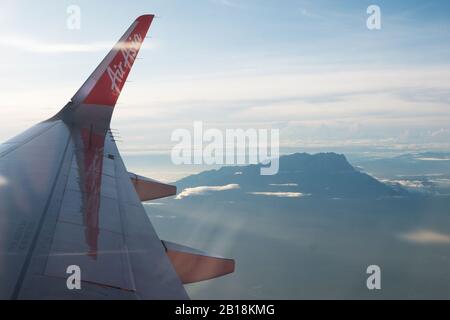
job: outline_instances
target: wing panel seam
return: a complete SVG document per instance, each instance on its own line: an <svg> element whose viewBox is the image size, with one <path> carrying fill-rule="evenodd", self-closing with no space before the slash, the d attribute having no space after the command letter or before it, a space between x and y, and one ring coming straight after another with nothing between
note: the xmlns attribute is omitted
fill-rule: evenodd
<svg viewBox="0 0 450 320"><path fill-rule="evenodd" d="M22 267L15 287L11 296L11 300L17 300L27 271L30 264L33 253L36 249L37 241L42 229L55 189L60 176L62 167L66 158L66 156L69 144L70 144L71 134L69 134L64 150L63 155L60 162L57 173L55 176L50 193L39 221L38 227L33 238L30 248L28 250L24 263Z"/></svg>

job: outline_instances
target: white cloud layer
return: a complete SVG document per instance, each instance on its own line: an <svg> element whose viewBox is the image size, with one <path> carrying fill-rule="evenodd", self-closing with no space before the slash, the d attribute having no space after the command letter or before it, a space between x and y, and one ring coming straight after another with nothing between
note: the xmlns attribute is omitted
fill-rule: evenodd
<svg viewBox="0 0 450 320"><path fill-rule="evenodd" d="M180 200L186 197L193 196L203 195L208 194L212 192L224 191L236 189L238 189L241 187L237 184L227 184L229 185L219 186L201 186L192 188L188 188L184 189L181 193L176 196L176 199Z"/></svg>
<svg viewBox="0 0 450 320"><path fill-rule="evenodd" d="M423 188L424 186L422 182L423 181L415 180L392 180L393 183L397 183L404 187L409 188ZM389 181L388 179L387 181Z"/></svg>
<svg viewBox="0 0 450 320"><path fill-rule="evenodd" d="M218 66L216 71L200 71L166 75L156 74L144 69L153 63L140 64L135 71L152 77L136 76L137 85L128 83L121 97L113 119L113 126L120 129L128 150L135 149L141 152L161 146L157 151L166 153L175 145L170 140L172 131L179 128L192 128L192 121L203 120L206 127L222 130L229 128L280 128L280 147L309 147L325 149L332 147L386 147L418 150L422 149L431 150L450 148L450 114L448 106L450 99L450 69L448 65L374 68L363 66L356 68L352 66L305 66L301 61L264 57L254 66L244 68L247 60L240 65L229 67ZM0 140L10 138L10 133L52 115L69 99L89 73L72 76L78 81L47 84L42 81L33 81L33 88L17 88L18 81L0 80L0 85L3 89L2 98ZM89 51L101 50L106 53L112 44L76 45L57 44L51 45L39 42L18 41L13 39L12 43L24 49L35 52ZM0 71L12 73L10 66L0 66ZM49 79L58 79L58 72L54 70ZM17 127L17 118L24 122L23 126ZM29 120L25 124L24 109ZM270 66L261 70L258 65ZM46 112L41 108L53 108Z"/></svg>
<svg viewBox="0 0 450 320"><path fill-rule="evenodd" d="M416 158L417 160L426 161L450 161L450 158L437 158L427 157L424 157L420 158Z"/></svg>
<svg viewBox="0 0 450 320"><path fill-rule="evenodd" d="M420 244L450 244L450 235L445 234L441 233L431 230L418 230L407 233L399 235L401 239L410 242Z"/></svg>
<svg viewBox="0 0 450 320"><path fill-rule="evenodd" d="M297 192L249 192L249 194L256 195L271 196L275 197L292 198L296 198L308 196L308 194L305 194Z"/></svg>

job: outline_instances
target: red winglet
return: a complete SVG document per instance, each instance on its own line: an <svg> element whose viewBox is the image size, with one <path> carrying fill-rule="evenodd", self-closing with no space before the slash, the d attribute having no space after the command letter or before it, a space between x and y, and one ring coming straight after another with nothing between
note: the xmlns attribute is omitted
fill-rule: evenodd
<svg viewBox="0 0 450 320"><path fill-rule="evenodd" d="M94 73L97 79L88 79L86 85L92 84L90 80L95 81L94 86L88 91L87 95L81 102L87 104L104 105L113 107L116 103L130 71L136 58L140 48L155 15L143 15L136 19L136 20L129 29L112 50L99 67L100 69L98 75Z"/></svg>

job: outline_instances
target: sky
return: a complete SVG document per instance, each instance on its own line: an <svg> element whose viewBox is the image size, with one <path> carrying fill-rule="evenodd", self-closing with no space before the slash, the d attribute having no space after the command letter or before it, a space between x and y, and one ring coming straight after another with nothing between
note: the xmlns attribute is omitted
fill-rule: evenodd
<svg viewBox="0 0 450 320"><path fill-rule="evenodd" d="M194 121L203 121L205 128L251 128L280 129L281 152L308 151L380 151L411 152L428 150L450 151L450 5L449 1L351 0L282 1L254 0L137 1L75 0L12 1L0 0L0 141L4 141L34 124L51 116L63 107L137 16L147 13L157 14L143 48L116 107L112 127L120 133L119 148L131 167L162 176L170 173L150 168L152 163L159 166L167 163L168 156L175 143L170 140L172 131L181 128L192 130ZM370 30L366 27L367 7L374 4L381 8L381 30ZM72 30L67 27L69 5L78 5L81 11L80 30Z"/></svg>

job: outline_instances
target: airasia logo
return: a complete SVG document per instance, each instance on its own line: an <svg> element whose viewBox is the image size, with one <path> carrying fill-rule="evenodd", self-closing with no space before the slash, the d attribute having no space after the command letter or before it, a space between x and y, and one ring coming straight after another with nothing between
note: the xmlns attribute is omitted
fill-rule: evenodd
<svg viewBox="0 0 450 320"><path fill-rule="evenodd" d="M119 44L121 53L123 58L121 62L112 66L108 66L107 73L111 81L111 88L112 92L118 95L121 91L121 84L123 83L124 79L131 68L133 63L135 60L139 49L142 42L142 36L139 34L134 34L133 37L130 37L128 42Z"/></svg>

